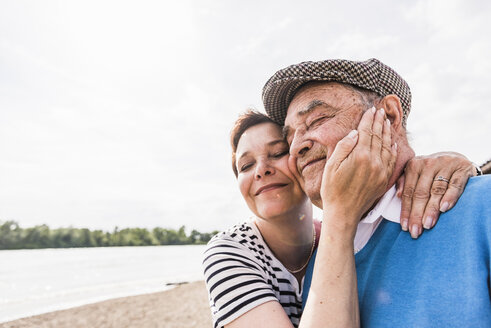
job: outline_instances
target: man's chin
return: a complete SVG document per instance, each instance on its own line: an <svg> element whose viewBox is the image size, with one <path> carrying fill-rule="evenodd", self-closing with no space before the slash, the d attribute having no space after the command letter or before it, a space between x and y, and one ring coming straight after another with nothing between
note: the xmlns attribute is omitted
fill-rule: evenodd
<svg viewBox="0 0 491 328"><path fill-rule="evenodd" d="M321 209L322 209L322 201L321 197L320 192L318 189L314 188L313 190L306 189L306 193L313 205Z"/></svg>
<svg viewBox="0 0 491 328"><path fill-rule="evenodd" d="M322 210L323 209L322 202L320 199L319 200L313 201L312 202L313 205Z"/></svg>

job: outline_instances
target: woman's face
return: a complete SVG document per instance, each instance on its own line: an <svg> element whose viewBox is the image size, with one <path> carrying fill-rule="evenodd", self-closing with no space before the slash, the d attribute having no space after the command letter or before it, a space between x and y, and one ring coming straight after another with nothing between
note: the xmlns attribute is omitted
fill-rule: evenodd
<svg viewBox="0 0 491 328"><path fill-rule="evenodd" d="M236 155L236 165L238 172L238 181L240 190L249 207L257 216L265 219L277 216L301 207L308 201L298 182L288 168L289 147L282 137L280 126L272 123L261 123L246 130L242 135L237 146Z"/></svg>

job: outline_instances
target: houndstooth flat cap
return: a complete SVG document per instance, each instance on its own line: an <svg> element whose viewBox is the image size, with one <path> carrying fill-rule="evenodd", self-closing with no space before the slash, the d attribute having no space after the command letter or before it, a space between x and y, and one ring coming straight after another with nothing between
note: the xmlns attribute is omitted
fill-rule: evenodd
<svg viewBox="0 0 491 328"><path fill-rule="evenodd" d="M411 107L411 94L410 89L406 81L391 68L376 59L373 58L365 61L353 61L336 59L314 62L309 61L287 67L278 71L268 80L263 88L262 96L265 109L268 115L276 122L283 126L289 104L300 87L309 82L316 81L323 81L345 83L376 92L382 97L391 94L397 95L400 99L403 110L403 125L404 127Z"/></svg>

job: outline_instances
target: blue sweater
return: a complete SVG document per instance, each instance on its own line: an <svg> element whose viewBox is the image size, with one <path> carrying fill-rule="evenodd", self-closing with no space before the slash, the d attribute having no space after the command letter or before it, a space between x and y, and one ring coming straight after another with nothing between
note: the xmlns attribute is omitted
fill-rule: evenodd
<svg viewBox="0 0 491 328"><path fill-rule="evenodd" d="M413 240L407 232L401 231L399 224L383 220L368 243L355 257L357 273L361 322L363 327L491 327L490 272L491 216L491 176L470 178L463 194L453 209L441 215L439 221L433 229L425 232L418 240ZM314 258L312 258L304 282L304 301L307 298L311 280Z"/></svg>

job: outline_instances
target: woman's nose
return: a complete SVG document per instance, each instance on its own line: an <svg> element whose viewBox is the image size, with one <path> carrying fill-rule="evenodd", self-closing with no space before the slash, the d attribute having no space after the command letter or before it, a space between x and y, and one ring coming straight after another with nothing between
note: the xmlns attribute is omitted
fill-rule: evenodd
<svg viewBox="0 0 491 328"><path fill-rule="evenodd" d="M256 166L255 177L256 179L260 179L264 177L269 175L273 175L275 172L275 171L274 167L269 164L268 161L259 161Z"/></svg>

